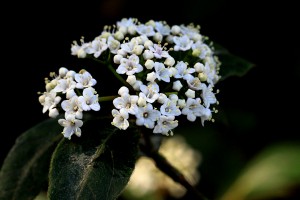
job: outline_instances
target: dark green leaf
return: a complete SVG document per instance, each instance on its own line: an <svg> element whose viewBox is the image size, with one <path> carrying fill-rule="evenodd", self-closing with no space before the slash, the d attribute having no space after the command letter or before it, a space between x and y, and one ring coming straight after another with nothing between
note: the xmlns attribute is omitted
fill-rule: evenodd
<svg viewBox="0 0 300 200"><path fill-rule="evenodd" d="M215 49L215 53L218 57L221 62L220 70L221 80L223 80L231 76L244 76L251 68L255 66L254 64L247 60L238 56L232 54L226 49L220 45L218 44L214 44Z"/></svg>
<svg viewBox="0 0 300 200"><path fill-rule="evenodd" d="M51 163L49 188L48 193L50 199L57 200L78 200L86 199L91 200L111 200L117 198L127 184L134 168L137 157L138 147L138 132L133 128L122 131L116 128L111 125L111 120L101 120L95 120L86 122L83 126L82 134L81 138L64 139L57 147L53 155Z"/></svg>
<svg viewBox="0 0 300 200"><path fill-rule="evenodd" d="M60 134L62 127L58 125L57 119L49 119L39 124L25 132L17 138L16 142L8 154L4 162L0 172L0 199L19 200L29 200L34 198L39 193L43 186L47 186L47 180L51 156L55 148L55 144L62 138L62 134Z"/></svg>

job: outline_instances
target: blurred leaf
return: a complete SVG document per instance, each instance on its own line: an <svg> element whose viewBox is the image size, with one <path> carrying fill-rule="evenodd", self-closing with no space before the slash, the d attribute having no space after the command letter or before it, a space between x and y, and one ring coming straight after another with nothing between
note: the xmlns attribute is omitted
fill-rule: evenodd
<svg viewBox="0 0 300 200"><path fill-rule="evenodd" d="M286 144L276 145L269 147L262 152L251 162L245 170L230 187L220 199L223 200L258 200L276 198L288 195L291 190L295 187L299 187L300 183L300 143L296 144Z"/></svg>
<svg viewBox="0 0 300 200"><path fill-rule="evenodd" d="M84 124L81 138L73 138L70 140L65 139L60 142L53 155L51 163L49 189L48 194L50 199L57 200L55 199L64 200L70 199L109 200L116 199L123 190L129 180L136 162L138 149L138 132L134 129L130 128L125 131L113 127L108 119L97 120L89 121Z"/></svg>
<svg viewBox="0 0 300 200"><path fill-rule="evenodd" d="M215 52L221 62L220 70L221 80L221 81L231 76L244 76L249 70L255 66L254 64L247 60L238 56L232 54L226 49L220 45L215 43L214 42Z"/></svg>
<svg viewBox="0 0 300 200"><path fill-rule="evenodd" d="M21 200L29 200L34 198L41 190L43 186L47 186L48 174L51 157L52 152L53 152L58 141L62 138L61 131L61 126L59 126L56 119L49 119L37 125L25 132L17 138L16 142L8 154L4 162L0 172L0 199Z"/></svg>

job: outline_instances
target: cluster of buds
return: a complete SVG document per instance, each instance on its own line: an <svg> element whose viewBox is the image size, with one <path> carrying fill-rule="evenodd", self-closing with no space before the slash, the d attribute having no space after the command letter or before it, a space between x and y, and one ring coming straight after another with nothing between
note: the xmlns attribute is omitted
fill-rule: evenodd
<svg viewBox="0 0 300 200"><path fill-rule="evenodd" d="M192 24L186 25L175 25L171 26L163 21L157 21L151 20L145 23L140 22L134 18L125 18L111 26L105 26L101 34L91 41L85 42L83 36L78 44L75 40L71 46L71 54L80 58L93 58L105 64L112 70L114 74L123 83L118 92L119 96L112 100L115 108L112 111L113 120L111 124L125 131L130 125L131 120L138 126L145 126L146 128L153 129L153 133L159 133L165 135L173 135L172 130L178 126L179 116L185 115L188 120L193 122L199 117L203 126L206 120L213 120L212 113L218 111L211 105L219 103L214 95L219 91L214 91L214 87L220 78L219 73L220 63L218 59L214 54L214 49L212 44L207 37L200 34L200 26L196 26ZM66 115L66 121L59 121L63 126L70 122ZM89 94L94 94L93 90L89 88ZM90 86L96 82L90 79ZM50 109L44 104L44 110ZM58 93L58 88L53 90ZM98 105L96 100L93 102ZM74 120L73 114L71 119ZM101 106L97 106L98 110Z"/></svg>
<svg viewBox="0 0 300 200"><path fill-rule="evenodd" d="M54 118L59 115L59 111L63 110L65 112L64 119L59 119L58 122L60 125L64 127L63 132L64 137L69 138L74 134L81 137L81 130L80 128L83 124L82 117L83 119L83 112L92 110L96 111L100 111L100 105L98 101L98 95L93 87L96 83L96 80L92 78L91 74L87 70L82 70L78 73L72 70L68 70L66 67L61 67L57 76L55 72L50 72L50 77L52 80L45 78L45 85L46 91L42 93L39 97L39 101L43 107L43 113L49 112L49 117Z"/></svg>

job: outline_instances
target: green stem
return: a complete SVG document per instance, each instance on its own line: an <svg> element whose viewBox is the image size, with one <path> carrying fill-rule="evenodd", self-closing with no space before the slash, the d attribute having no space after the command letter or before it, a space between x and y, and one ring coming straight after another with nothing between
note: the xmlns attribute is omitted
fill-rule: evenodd
<svg viewBox="0 0 300 200"><path fill-rule="evenodd" d="M113 100L119 96L103 96L98 98L98 102L112 101Z"/></svg>

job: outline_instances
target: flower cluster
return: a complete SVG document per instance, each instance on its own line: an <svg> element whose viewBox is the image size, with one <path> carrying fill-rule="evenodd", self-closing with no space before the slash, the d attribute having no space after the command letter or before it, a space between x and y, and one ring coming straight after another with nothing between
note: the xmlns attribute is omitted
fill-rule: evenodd
<svg viewBox="0 0 300 200"><path fill-rule="evenodd" d="M39 101L43 107L42 113L49 111L49 117L55 118L59 115L59 111L61 110L65 111L65 119L59 119L58 122L60 125L64 127L63 132L63 136L70 139L73 134L80 136L81 134L81 130L80 128L83 124L82 117L83 119L83 111L91 111L89 110L100 111L100 105L98 101L98 95L93 87L96 83L96 81L87 70L82 70L78 73L72 70L69 70L62 66L59 70L59 74L57 75L53 72L50 73L51 80L45 77L46 91L42 93L39 97Z"/></svg>
<svg viewBox="0 0 300 200"><path fill-rule="evenodd" d="M124 18L112 26L106 26L101 34L89 42L85 42L83 37L79 45L75 40L71 47L71 54L79 58L92 57L101 60L105 60L111 57L108 63L113 66L117 74L125 80L128 84L120 88L119 93L120 97L116 98L113 102L116 109L111 110L114 117L112 124L121 129L126 129L129 125L128 119L132 116L136 118L136 125L143 126L153 130L154 133L160 133L166 135L172 134L172 129L178 126L178 120L175 118L181 115L186 115L189 121L195 121L197 117L201 118L202 126L206 120L212 120L212 112L216 112L215 108L211 108L211 105L217 103L216 97L213 91L215 83L219 80L220 76L218 75L220 63L218 59L214 54L212 43L208 44L208 38L200 34L200 27L192 24L188 25L177 25L169 26L165 21L157 21L151 20L144 24L133 18Z"/></svg>

